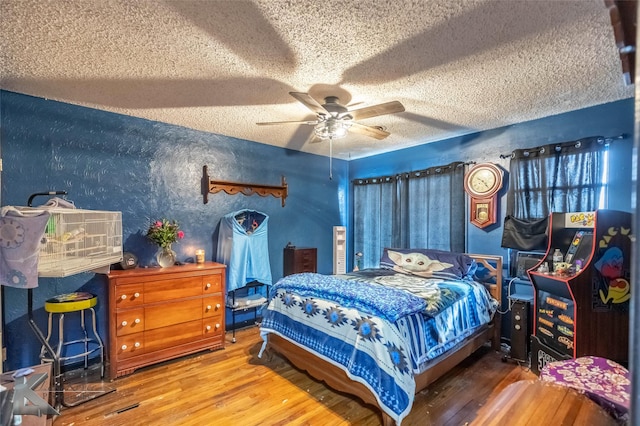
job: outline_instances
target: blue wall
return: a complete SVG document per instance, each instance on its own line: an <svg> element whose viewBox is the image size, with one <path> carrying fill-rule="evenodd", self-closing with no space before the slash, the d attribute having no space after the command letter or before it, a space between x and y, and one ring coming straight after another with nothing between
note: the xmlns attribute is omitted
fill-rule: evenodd
<svg viewBox="0 0 640 426"><path fill-rule="evenodd" d="M494 162L508 169L508 161L499 157L515 149L571 140L594 135L611 136L634 133L634 105L631 99L460 137L348 162L337 160L333 162L333 180L328 180L328 158L179 127L4 91L0 91L1 143L4 169L2 179L2 205L24 205L31 192L65 189L79 208L123 211L124 250L136 253L143 265L151 263L156 249L144 236L150 219L165 217L179 221L187 237L174 247L180 259L191 258L196 247L205 247L208 259L212 259L218 222L223 215L246 207L269 214L269 247L274 281L282 276L282 249L290 240L294 245L317 247L319 273L332 273L332 226L350 224L349 182L354 178L386 175L459 161ZM38 363L39 344L27 324L26 290L3 287L6 328L7 368L12 369ZM42 279L34 294L36 321L44 326L46 320L42 307L46 299L56 294L80 290L92 291L100 297L98 316L100 333L107 337L106 279L100 275L84 273L61 279ZM207 165L212 179L254 183L279 184L283 174L289 184L289 196L283 209L278 198L220 194L209 195L209 204L204 204L200 190L203 165ZM631 211L632 137L614 143L611 198L609 208ZM484 230L468 226L468 252L507 255L500 246L501 220L499 224ZM501 219L506 203L506 186L501 193Z"/></svg>
<svg viewBox="0 0 640 426"><path fill-rule="evenodd" d="M346 224L348 177L348 162L337 160L333 161L333 180L328 180L329 162L327 158L165 124L23 95L2 90L0 103L3 160L2 205L25 205L31 193L65 189L78 208L121 211L123 219L124 249L138 255L141 265L149 265L153 260L156 248L144 235L151 219L166 218L177 220L187 236L173 247L181 260L192 257L196 248L205 248L208 260L213 260L217 225L224 214L247 208L269 214L269 241L271 269L274 281L282 276L282 250L289 240L296 246L318 247L318 270L322 273L332 273L332 226ZM4 310L8 370L38 363L39 345L27 322L27 291L4 286ZM44 301L53 295L81 289L99 294L99 330L102 336L108 336L106 278L101 275L83 273L78 275L59 279L41 278L34 294L35 317L39 325L45 326ZM208 204L204 204L201 192L202 166L208 166L211 179L279 185L283 174L288 182L289 195L283 209L280 198L219 194L210 194ZM34 205L45 202L47 198L35 198Z"/></svg>

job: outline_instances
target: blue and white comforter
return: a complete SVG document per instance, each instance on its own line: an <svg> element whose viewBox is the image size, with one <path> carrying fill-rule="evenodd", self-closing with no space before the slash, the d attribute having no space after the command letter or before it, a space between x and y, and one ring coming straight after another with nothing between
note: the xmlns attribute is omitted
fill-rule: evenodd
<svg viewBox="0 0 640 426"><path fill-rule="evenodd" d="M263 312L261 334L265 342L260 354L265 348L269 333L276 334L340 368L353 380L361 383L371 390L383 410L399 424L411 409L415 392L414 374L421 372L429 361L456 345L480 326L488 323L496 307L483 285L466 280L450 281L417 277L382 269L375 269L339 276L330 276L308 273L291 275L282 279L272 286L269 305Z"/></svg>

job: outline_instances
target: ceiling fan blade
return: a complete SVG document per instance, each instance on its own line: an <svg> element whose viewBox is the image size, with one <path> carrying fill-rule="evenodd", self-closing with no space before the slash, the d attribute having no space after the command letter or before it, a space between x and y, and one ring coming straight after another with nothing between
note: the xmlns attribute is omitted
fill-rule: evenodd
<svg viewBox="0 0 640 426"><path fill-rule="evenodd" d="M384 139L391 134L390 133L377 127L367 126L354 122L352 122L349 131L355 133L356 133L368 136L380 140Z"/></svg>
<svg viewBox="0 0 640 426"><path fill-rule="evenodd" d="M348 114L352 116L354 120L358 120L377 116L401 112L405 111L404 106L398 101L393 101L385 103L379 104L349 111Z"/></svg>
<svg viewBox="0 0 640 426"><path fill-rule="evenodd" d="M312 111L317 114L322 114L326 115L328 112L325 108L312 97L309 94L300 92L289 92L290 95L303 104Z"/></svg>
<svg viewBox="0 0 640 426"><path fill-rule="evenodd" d="M289 124L301 124L314 125L318 124L318 121L310 121L306 120L308 121L287 121L267 122L259 122L255 124L260 125L270 125Z"/></svg>

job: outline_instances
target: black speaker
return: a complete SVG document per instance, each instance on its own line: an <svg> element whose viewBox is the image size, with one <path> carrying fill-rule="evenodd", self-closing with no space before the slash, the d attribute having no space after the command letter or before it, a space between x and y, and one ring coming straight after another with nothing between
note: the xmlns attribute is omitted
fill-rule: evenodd
<svg viewBox="0 0 640 426"><path fill-rule="evenodd" d="M511 341L510 358L521 361L528 361L528 358L530 346L530 325L529 314L530 306L529 302L518 300L513 300L511 311Z"/></svg>
<svg viewBox="0 0 640 426"><path fill-rule="evenodd" d="M124 251L122 261L117 264L118 268L124 270L136 268L138 265L138 259L133 253L125 252Z"/></svg>

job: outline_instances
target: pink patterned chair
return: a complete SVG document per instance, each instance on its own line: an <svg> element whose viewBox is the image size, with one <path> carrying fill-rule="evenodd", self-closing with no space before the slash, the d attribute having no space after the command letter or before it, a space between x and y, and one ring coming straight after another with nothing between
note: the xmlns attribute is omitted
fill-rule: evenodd
<svg viewBox="0 0 640 426"><path fill-rule="evenodd" d="M592 356L587 356L578 358L548 363L541 371L540 376L541 380L564 386L570 387L584 393L610 413L615 418L623 421L627 419L630 405L630 384L629 371L618 363L604 358Z"/></svg>

